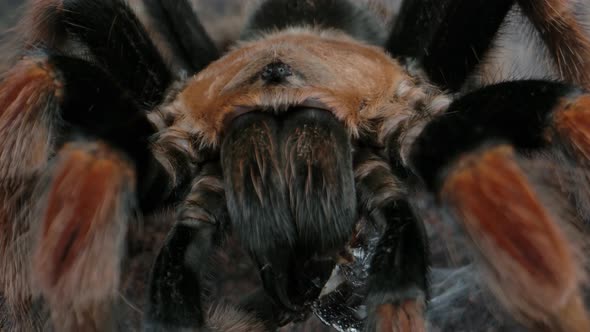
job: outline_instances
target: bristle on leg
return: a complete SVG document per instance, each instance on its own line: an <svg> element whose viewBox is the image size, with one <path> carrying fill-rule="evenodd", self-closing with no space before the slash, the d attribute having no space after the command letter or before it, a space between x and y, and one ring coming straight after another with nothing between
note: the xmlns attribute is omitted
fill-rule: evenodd
<svg viewBox="0 0 590 332"><path fill-rule="evenodd" d="M590 325L587 312L580 300L580 283L583 278L583 273L576 263L575 250L559 225L559 221L546 208L515 159L513 149L507 146L498 146L482 152L464 156L451 170L442 188L440 199L462 223L476 247L487 273L486 277L490 287L507 308L528 325L548 326L557 331L589 331Z"/></svg>
<svg viewBox="0 0 590 332"><path fill-rule="evenodd" d="M26 58L21 61L1 78L0 87L0 179L4 180L28 175L41 169L46 163L52 151L52 144L54 140L53 129L57 120L59 103L63 93L63 84L52 66L44 56L37 58Z"/></svg>
<svg viewBox="0 0 590 332"><path fill-rule="evenodd" d="M63 11L63 0L34 0L29 2L26 13L21 23L21 27L25 32L25 41L28 47L34 48L43 45L47 47L57 48L61 47L66 37L65 27L60 22L62 18L61 14Z"/></svg>
<svg viewBox="0 0 590 332"><path fill-rule="evenodd" d="M577 10L575 7L575 1L565 0L546 0L542 1L528 0L519 0L518 3L540 34L546 45L548 50L554 61L558 71L561 80L579 85L585 88L590 88L590 39L587 34L584 26L578 19Z"/></svg>
<svg viewBox="0 0 590 332"><path fill-rule="evenodd" d="M558 174L561 184L561 190L573 197L580 216L587 222L590 218L590 95L585 94L567 98L563 98L554 111L552 118L552 126L547 134L548 138L556 143L558 160L561 165Z"/></svg>
<svg viewBox="0 0 590 332"><path fill-rule="evenodd" d="M120 269L124 241L133 200L134 182L134 171L127 161L103 143L70 143L61 150L47 186L43 186L45 194L43 219L38 230L38 241L33 253L33 279L41 294L51 305L53 322L57 330L64 331L82 330L89 331L111 330L113 322L111 316L118 290Z"/></svg>
<svg viewBox="0 0 590 332"><path fill-rule="evenodd" d="M586 163L590 163L590 95L585 94L573 99L566 99L558 107L554 115L554 127L557 132L562 138L575 155L579 156L578 161Z"/></svg>
<svg viewBox="0 0 590 332"><path fill-rule="evenodd" d="M373 329L377 332L426 332L424 316L424 301L406 301L397 305L389 304L381 304L376 310L376 315L377 320Z"/></svg>

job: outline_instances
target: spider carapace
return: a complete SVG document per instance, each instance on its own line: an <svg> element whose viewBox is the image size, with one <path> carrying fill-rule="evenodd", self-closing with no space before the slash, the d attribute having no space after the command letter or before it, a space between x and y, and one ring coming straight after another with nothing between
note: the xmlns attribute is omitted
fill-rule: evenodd
<svg viewBox="0 0 590 332"><path fill-rule="evenodd" d="M262 331L311 327L314 314L325 324L313 327L346 331L407 331L477 329L521 329L582 332L590 330L585 298L585 233L589 216L590 98L584 91L590 83L590 42L568 0L404 1L389 35L363 6L346 0L264 0L256 7L238 42L220 55L187 1L142 1L151 28L149 33L129 5L119 0L33 0L22 22L21 54L0 80L0 270L0 329L5 330L105 331L142 329L149 331ZM514 80L482 86L477 79L492 48L492 42L510 9L517 7L538 31L559 76L551 80ZM220 295L225 274L244 265L256 274L248 293L228 298ZM440 248L462 246L462 254L442 255ZM463 319L470 310L481 316L475 320ZM227 247L241 251L236 257Z"/></svg>

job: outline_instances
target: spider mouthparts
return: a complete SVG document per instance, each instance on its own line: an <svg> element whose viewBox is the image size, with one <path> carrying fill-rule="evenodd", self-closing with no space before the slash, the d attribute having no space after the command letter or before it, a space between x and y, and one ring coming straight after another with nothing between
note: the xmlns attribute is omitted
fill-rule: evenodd
<svg viewBox="0 0 590 332"><path fill-rule="evenodd" d="M300 311L300 308L296 305L292 303L287 293L287 280L286 276L279 274L275 273L275 272L270 264L266 264L261 268L260 273L261 278L265 288L271 297L281 305L290 310L295 312Z"/></svg>
<svg viewBox="0 0 590 332"><path fill-rule="evenodd" d="M333 112L328 106L316 98L309 98L300 103L269 106L271 105L241 105L233 106L232 111L225 116L223 123L224 132L227 132L227 130L234 120L242 115L252 112L266 112L276 114L288 113L294 111L308 110L311 109L330 112Z"/></svg>

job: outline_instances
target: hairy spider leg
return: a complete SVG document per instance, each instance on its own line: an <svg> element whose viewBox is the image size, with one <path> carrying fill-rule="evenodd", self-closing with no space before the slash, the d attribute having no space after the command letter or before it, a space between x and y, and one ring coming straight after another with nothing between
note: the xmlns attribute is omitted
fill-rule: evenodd
<svg viewBox="0 0 590 332"><path fill-rule="evenodd" d="M93 135L101 136L108 131L109 141L126 152L134 154L130 157L141 167L139 176L142 180L137 183L151 190L139 188L142 206L146 208L156 208L159 204L152 204L176 187L190 182L191 173L171 174L174 182L158 169L159 165L151 155L147 138L155 133L156 129L136 110L151 111L154 106L162 102L173 78L168 68L140 22L125 2L118 0L101 1L97 0L37 0L32 3L30 15L33 19L47 17L52 19L41 20L45 25L37 24L36 28L60 36L60 44L46 44L42 34L33 34L34 38L27 42L42 48L50 48L53 53L69 55L68 68L63 72L72 92L68 94L72 100L78 98L77 102L88 103L81 106L66 107L72 123L82 126ZM129 105L116 105L108 116L96 112L96 107L105 107L111 99L125 102ZM203 37L203 44L194 46L205 50L210 46ZM87 48L87 53L80 54L80 45ZM216 52L209 50L203 57L204 59ZM105 91L92 91L93 84L96 89L106 87ZM171 153L170 159L180 162L175 154ZM53 61L61 61L59 56L55 55ZM103 77L96 82L91 81L98 76ZM100 106L89 105L96 101ZM88 76L83 70L90 70ZM84 61L73 59L82 57ZM103 98L97 100L83 98ZM113 96L119 92L121 97Z"/></svg>
<svg viewBox="0 0 590 332"><path fill-rule="evenodd" d="M462 87L465 81L481 61L491 46L492 42L506 15L516 0L500 0L492 2L484 0L465 1L461 0L404 0L398 17L384 48L395 57L415 59L420 63L430 79L441 88L456 91Z"/></svg>
<svg viewBox="0 0 590 332"><path fill-rule="evenodd" d="M56 78L52 67L45 59L25 58L3 75L0 84L0 225L0 251L7 254L0 255L0 290L2 294L2 320L0 328L8 328L12 325L30 329L39 329L45 315L32 298L32 291L29 282L27 253L31 250L30 230L31 226L29 215L31 207L27 202L32 195L34 185L38 179L38 175L46 167L49 157L55 153L56 131L59 126L59 109L58 104L61 97L62 89L60 82Z"/></svg>
<svg viewBox="0 0 590 332"><path fill-rule="evenodd" d="M161 102L167 89L172 82L173 76L139 20L125 2L120 0L35 0L32 4L32 17L37 19L47 17L52 19L36 22L36 29L43 32L34 33L27 42L33 47L47 48L60 53L78 57L81 50L85 47L88 54L82 56L88 61L91 61L107 72L148 110ZM44 39L47 34L55 36L53 44Z"/></svg>
<svg viewBox="0 0 590 332"><path fill-rule="evenodd" d="M481 0L473 1L451 0L437 1L429 0L407 1L403 2L399 15L386 44L385 48L396 57L415 59L420 63L430 79L439 86L454 91L458 91L484 58L506 17L511 8L517 3L532 23L547 46L561 79L588 88L590 83L590 43L582 24L576 19L574 3L566 0L535 1L531 0L504 0L492 2Z"/></svg>
<svg viewBox="0 0 590 332"><path fill-rule="evenodd" d="M365 331L425 331L425 321L424 316L429 295L429 252L424 226L416 216L407 200L407 192L402 181L393 173L387 162L377 155L367 150L361 150L355 154L355 176L360 212L379 227L381 235L369 272L368 291L366 301L368 316L365 326Z"/></svg>
<svg viewBox="0 0 590 332"><path fill-rule="evenodd" d="M316 289L317 296L322 288L309 284L301 285L301 280L310 281L301 274L315 269L326 281L335 263L331 258L349 240L356 217L356 207L350 142L341 124L328 112L311 109L289 111L283 120L268 113L248 113L234 120L224 140L221 152L222 164L226 183L228 208L231 218L232 228L260 268L264 286L275 301L294 311L300 310L300 306L313 297L308 289Z"/></svg>
<svg viewBox="0 0 590 332"><path fill-rule="evenodd" d="M49 60L54 63L62 80L63 90L60 115L63 122L63 132L64 148L80 137L84 144L90 144L95 138L104 141L109 148L122 152L130 166L125 178L138 182L125 191L119 187L119 192L107 191L102 196L93 192L102 186L117 186L115 173L123 171L110 167L113 174L101 173L102 159L90 160L87 168L79 168L83 163L76 159L54 172L48 171L58 179L40 187L48 192L47 212L43 213L42 229L53 225L62 225L69 209L81 205L89 217L74 210L65 227L58 227L38 240L38 253L34 258L34 262L44 262L35 265L34 275L42 276L41 282L51 277L53 284L41 283L43 296L48 299L57 298L59 302L49 302L55 326L65 331L82 327L102 330L102 326L94 327L97 322L114 322L118 313L114 311L118 293L119 269L108 269L106 264L95 264L91 262L102 261L120 264L125 254L121 247L125 242L126 224L135 217L129 209L123 211L115 218L104 213L119 205L124 206L137 201L143 213L148 213L162 206L171 192L169 175L157 161L149 147L149 138L156 130L146 116L145 111L106 74L99 68L85 61L63 56L50 56ZM78 280L89 289L103 290L93 283L111 286L103 294L80 293L78 287L67 293L68 287L78 285L69 279ZM54 260L71 261L60 265L72 265L70 270L43 269L51 262L43 256L53 254ZM94 248L110 248L109 243L118 243L120 247L107 251L97 251L90 260L88 255L95 253ZM95 278L102 273L111 272L109 278ZM102 225L99 221L113 226L101 228L95 225ZM94 199L86 205L85 194ZM102 219L95 222L90 217L94 214ZM68 182L58 182L62 173ZM75 191L80 186L78 195L72 196ZM75 247L78 255L70 254ZM88 306L88 312L78 312ZM70 319L63 318L67 313L71 315ZM71 302L71 308L66 307L67 301ZM92 265L73 268L81 264ZM63 200L63 195L69 195L67 200ZM57 161L63 153L60 149ZM52 266L60 266L57 261ZM112 235L114 229L119 231Z"/></svg>
<svg viewBox="0 0 590 332"><path fill-rule="evenodd" d="M96 141L69 143L62 147L38 186L38 194L42 201L40 225L34 225L37 229L32 255L32 278L35 289L49 305L53 326L57 331L99 331L114 330L117 323L115 319L118 313L120 276L127 228L135 205L135 177L133 166L126 157L106 144Z"/></svg>
<svg viewBox="0 0 590 332"><path fill-rule="evenodd" d="M318 0L267 0L260 4L251 16L242 34L242 39L250 39L258 37L261 32L278 31L293 27L315 26L324 29L334 29L343 31L359 40L375 44L381 44L384 38L381 27L375 23L375 18L365 9L350 1Z"/></svg>
<svg viewBox="0 0 590 332"><path fill-rule="evenodd" d="M547 46L550 53L555 62L561 79L581 86L587 89L590 88L590 40L582 23L580 23L576 17L576 7L574 2L565 0L549 0L545 1L523 0L518 0L519 5L530 20L539 32L541 37Z"/></svg>
<svg viewBox="0 0 590 332"><path fill-rule="evenodd" d="M190 74L199 72L203 69L210 63L220 57L216 47L199 20L191 4L188 0L178 0L174 1L162 0L149 0L144 2L151 16L155 19L155 28L163 33L166 37L166 41L171 47L173 51L182 62L186 65L185 70Z"/></svg>
<svg viewBox="0 0 590 332"><path fill-rule="evenodd" d="M223 183L221 179L221 171L218 166L213 164L204 166L200 175L194 180L190 192L178 211L176 224L169 234L154 264L150 279L148 308L144 317L146 330L165 330L200 327L205 326L206 317L206 309L201 302L202 278L214 246L218 245L221 240L222 233L227 224L227 213Z"/></svg>
<svg viewBox="0 0 590 332"><path fill-rule="evenodd" d="M568 118L571 112L578 112L582 108L585 116L587 97L581 98L581 90L563 84L541 81L515 81L490 86L466 95L452 103L447 112L429 123L415 142L411 152L411 164L437 198L441 208L449 211L463 228L472 241L475 255L479 259L490 288L507 309L522 322L532 327L563 331L587 331L590 327L590 322L582 299L581 282L584 278L584 266L578 266L580 244L569 230L579 223L577 215L566 214L572 203L555 200L569 190L553 180L557 177L576 168L577 161L561 156L568 143L578 158L586 158L577 148L588 148L585 133L589 132L584 120L574 128ZM588 188L587 178L583 177L568 184L584 188ZM581 162L582 174L588 173L585 164ZM558 195L549 196L552 191L557 191Z"/></svg>
<svg viewBox="0 0 590 332"><path fill-rule="evenodd" d="M185 331L186 329L207 328L213 331L264 331L276 329L281 321L289 320L289 314L278 306L260 289L243 298L238 307L223 304L207 303L207 282L217 271L214 260L215 252L222 249L224 241L230 232L230 226L221 167L216 161L204 165L198 177L194 179L190 191L177 210L176 224L169 234L155 262L150 278L149 299L144 320L144 330L149 331Z"/></svg>
<svg viewBox="0 0 590 332"><path fill-rule="evenodd" d="M119 275L119 264L123 256L122 246L133 205L138 199L143 207L155 208L166 196L169 181L167 173L159 166L149 149L148 139L154 131L143 110L107 75L98 67L82 60L58 55L46 55L38 51L19 62L6 76L0 87L0 102L3 106L0 121L3 135L14 133L16 137L4 141L0 151L3 156L15 156L3 166L2 183L31 193L42 198L20 216L13 212L11 222L21 222L37 236L36 247L22 249L20 260L32 254L34 263L30 272L35 283L31 286L22 286L29 294L21 294L20 298L40 294L50 303L53 324L59 329L65 331L83 327L100 330L102 322L111 324L109 306L115 302ZM18 264L7 262L8 278L19 277L29 281L28 269ZM26 133L39 139L25 148L26 138L21 142L13 141ZM10 247L18 237L13 234L4 245ZM138 176L140 193L137 198L135 181ZM6 279L3 287L8 287L11 281ZM24 159L28 165L20 166ZM78 292L87 288L89 292ZM104 262L97 265L93 261Z"/></svg>
<svg viewBox="0 0 590 332"><path fill-rule="evenodd" d="M153 211L171 190L169 177L162 167L156 160L149 146L149 139L155 132L155 128L147 118L146 114L141 105L124 92L116 82L100 68L85 61L64 56L50 56L50 60L59 70L59 74L62 79L63 91L63 100L61 104L61 118L71 129L73 135L79 132L86 136L97 137L107 142L112 146L124 152L134 163L138 179L138 193L142 208L146 212Z"/></svg>

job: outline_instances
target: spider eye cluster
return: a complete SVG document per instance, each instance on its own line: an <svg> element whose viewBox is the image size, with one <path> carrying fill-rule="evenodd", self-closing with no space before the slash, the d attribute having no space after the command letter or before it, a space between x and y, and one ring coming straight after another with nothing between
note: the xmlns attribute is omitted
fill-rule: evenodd
<svg viewBox="0 0 590 332"><path fill-rule="evenodd" d="M292 70L290 66L280 61L279 61L268 64L264 67L260 75L261 79L265 82L271 84L277 84L283 82L288 77L292 75Z"/></svg>

